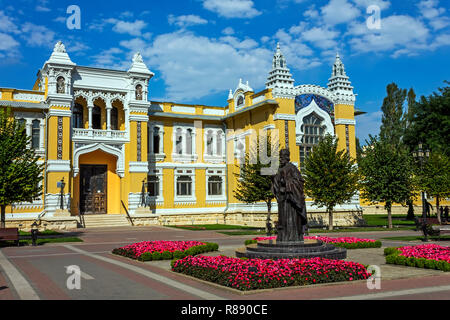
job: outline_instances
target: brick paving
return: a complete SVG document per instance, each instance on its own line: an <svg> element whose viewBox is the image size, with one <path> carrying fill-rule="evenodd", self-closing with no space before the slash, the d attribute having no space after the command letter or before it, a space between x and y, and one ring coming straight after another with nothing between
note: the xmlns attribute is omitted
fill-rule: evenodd
<svg viewBox="0 0 450 320"><path fill-rule="evenodd" d="M310 300L347 297L367 298L369 294L383 294L380 299L450 299L450 274L441 271L389 265L384 264L383 248L348 250L348 259L365 264L378 265L381 269L381 290L369 290L365 281L282 289L260 291L249 294L243 294L171 272L169 261L155 261L144 263L112 255L110 250L120 246L144 240L198 240L215 242L220 245L219 252L208 253L212 255L223 254L232 256L237 248L244 246L244 241L254 236L230 236L211 231L195 231L155 226L150 227L136 227L75 230L67 233L84 239L84 243L56 244L49 244L37 247L14 247L2 248L1 251L30 284L34 288L40 299L100 299L197 300L212 297L229 300ZM90 280L82 279L82 290L69 290L66 286L67 276L65 267L70 265L79 265L82 272L86 273ZM349 236L379 239L388 236L419 235L413 231L382 231L361 233L336 233L329 236ZM13 300L18 298L14 285L0 267L0 300ZM383 247L412 244L411 242L391 241L383 241ZM78 252L72 251L70 247L79 248ZM438 242L446 246L449 242ZM199 292L205 293L202 298Z"/></svg>

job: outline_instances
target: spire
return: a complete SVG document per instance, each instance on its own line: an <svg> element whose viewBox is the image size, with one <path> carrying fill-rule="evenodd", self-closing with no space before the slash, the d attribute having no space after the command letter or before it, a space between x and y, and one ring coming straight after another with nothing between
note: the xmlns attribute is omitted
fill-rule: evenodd
<svg viewBox="0 0 450 320"><path fill-rule="evenodd" d="M286 60L281 50L279 42L277 43L277 47L273 57L272 69L269 73L266 84L266 88L271 88L292 89L294 86L294 80L290 71L287 67Z"/></svg>
<svg viewBox="0 0 450 320"><path fill-rule="evenodd" d="M328 83L328 89L337 96L338 100L337 103L354 104L355 100L355 95L353 92L353 87L345 71L345 67L340 57L339 53L337 53L334 64L332 68L332 73Z"/></svg>
<svg viewBox="0 0 450 320"><path fill-rule="evenodd" d="M133 57L132 61L132 65L128 71L130 73L136 73L140 74L149 75L151 78L154 74L154 73L150 71L144 62L142 56L138 51Z"/></svg>
<svg viewBox="0 0 450 320"><path fill-rule="evenodd" d="M228 100L231 99L233 99L233 93L231 88L229 91Z"/></svg>
<svg viewBox="0 0 450 320"><path fill-rule="evenodd" d="M58 41L55 45L52 53L49 59L46 63L58 64L63 65L68 65L72 66L76 65L71 60L68 54L64 45L61 41Z"/></svg>

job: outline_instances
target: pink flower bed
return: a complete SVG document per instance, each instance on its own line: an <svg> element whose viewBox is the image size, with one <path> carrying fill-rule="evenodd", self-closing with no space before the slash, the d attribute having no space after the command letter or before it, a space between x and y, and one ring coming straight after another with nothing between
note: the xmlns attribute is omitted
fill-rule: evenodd
<svg viewBox="0 0 450 320"><path fill-rule="evenodd" d="M400 250L400 255L407 257L421 258L430 259L438 261L445 261L450 263L450 247L444 247L439 245L433 244L426 244L422 245L410 246L401 247L396 250Z"/></svg>
<svg viewBox="0 0 450 320"><path fill-rule="evenodd" d="M196 246L202 245L206 244L201 242L195 241L145 241L136 243L119 248L117 248L115 253L137 259L143 254L147 252L154 253L152 252L157 252L161 253L167 251L171 252L180 251L184 251L190 248Z"/></svg>
<svg viewBox="0 0 450 320"><path fill-rule="evenodd" d="M360 280L367 279L370 275L364 266L358 263L348 261L324 259L325 258L301 259L282 259L278 260L264 259L250 259L246 260L222 256L213 257L207 256L188 256L173 263L172 270L178 272L223 285L241 290L249 290L293 286L298 286L312 284L331 282Z"/></svg>

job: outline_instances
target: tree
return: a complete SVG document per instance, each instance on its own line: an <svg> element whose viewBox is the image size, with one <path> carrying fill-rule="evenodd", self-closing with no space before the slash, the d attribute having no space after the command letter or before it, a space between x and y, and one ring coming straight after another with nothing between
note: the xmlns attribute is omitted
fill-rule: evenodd
<svg viewBox="0 0 450 320"><path fill-rule="evenodd" d="M325 206L329 219L329 230L333 230L333 209L338 205L349 201L356 192L358 187L358 171L354 161L345 150L337 151L337 139L328 134L313 148L312 153L305 159L305 165L303 173L305 177L305 192L314 199L314 204L320 207Z"/></svg>
<svg viewBox="0 0 450 320"><path fill-rule="evenodd" d="M450 90L449 81L444 82L448 85L443 88L439 88L438 91L427 97L422 96L419 102L414 103L409 118L409 124L405 133L404 141L409 148L411 153L421 143L427 145L432 152L440 152L450 157L450 145L448 142L450 135Z"/></svg>
<svg viewBox="0 0 450 320"><path fill-rule="evenodd" d="M42 179L43 166L38 164L39 157L36 155L34 149L30 148L30 144L31 138L27 136L24 126L14 119L10 109L0 109L0 197L1 219L1 228L5 228L6 223L5 221L6 207L12 203L21 202L31 202L36 199L41 195L41 188L39 184Z"/></svg>
<svg viewBox="0 0 450 320"><path fill-rule="evenodd" d="M412 165L411 160L411 156L405 148L398 148L385 141L378 137L374 137L370 136L363 155L360 160L359 165L361 179L360 183L361 197L373 203L384 202L388 215L388 227L392 229L392 216L391 211L393 203L399 203L404 204L413 197Z"/></svg>
<svg viewBox="0 0 450 320"><path fill-rule="evenodd" d="M243 164L239 166L240 172L234 175L237 177L237 188L233 191L236 198L240 201L250 204L256 203L262 201L266 203L268 211L266 226L268 235L271 230L270 218L271 214L272 201L275 197L271 190L272 180L272 176L261 174L262 168L269 166L262 164L259 151L260 146L258 142L255 148L245 155L245 159ZM268 136L267 143L267 154L269 158L271 155L271 141L270 136Z"/></svg>
<svg viewBox="0 0 450 320"><path fill-rule="evenodd" d="M440 223L439 207L440 199L450 196L450 158L444 154L437 152L432 152L429 159L424 163L422 167L417 169L417 183L419 188L436 199L436 208L438 213L437 216Z"/></svg>
<svg viewBox="0 0 450 320"><path fill-rule="evenodd" d="M387 86L387 95L385 98L381 109L383 113L382 122L380 129L380 138L383 140L388 142L393 145L398 146L401 142L405 131L406 123L404 116L403 108L407 94L406 89L401 89L394 83L392 83Z"/></svg>

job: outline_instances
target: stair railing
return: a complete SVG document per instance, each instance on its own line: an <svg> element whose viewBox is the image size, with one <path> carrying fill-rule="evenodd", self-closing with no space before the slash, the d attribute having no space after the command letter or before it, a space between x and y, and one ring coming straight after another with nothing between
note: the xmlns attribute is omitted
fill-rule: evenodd
<svg viewBox="0 0 450 320"><path fill-rule="evenodd" d="M121 203L126 213L128 219L131 225L134 226L133 220L132 219L122 199L121 202Z"/></svg>

